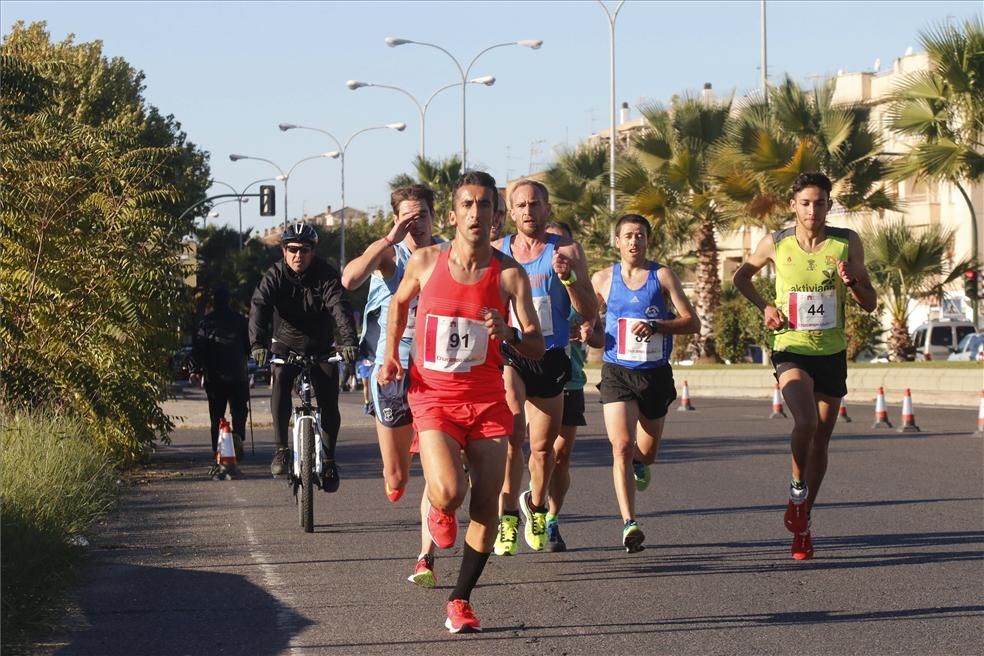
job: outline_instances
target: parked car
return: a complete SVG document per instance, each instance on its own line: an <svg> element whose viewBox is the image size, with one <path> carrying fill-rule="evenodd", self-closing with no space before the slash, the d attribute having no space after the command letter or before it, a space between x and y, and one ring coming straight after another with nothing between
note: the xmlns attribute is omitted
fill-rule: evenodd
<svg viewBox="0 0 984 656"><path fill-rule="evenodd" d="M915 352L915 361L944 360L948 358L951 353L955 352L957 346L965 336L977 332L973 323L964 319L950 318L943 318L929 321L918 327L913 333L912 341Z"/></svg>
<svg viewBox="0 0 984 656"><path fill-rule="evenodd" d="M967 334L959 343L956 348L955 352L948 357L948 361L973 361L984 362L984 331Z"/></svg>

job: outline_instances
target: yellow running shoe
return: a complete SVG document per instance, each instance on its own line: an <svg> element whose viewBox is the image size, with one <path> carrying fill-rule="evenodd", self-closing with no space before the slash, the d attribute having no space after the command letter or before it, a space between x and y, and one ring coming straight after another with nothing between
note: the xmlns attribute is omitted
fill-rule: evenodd
<svg viewBox="0 0 984 656"><path fill-rule="evenodd" d="M519 521L518 516L512 515L505 515L500 518L499 527L493 549L494 554L498 556L510 556L517 554L518 540L518 525Z"/></svg>

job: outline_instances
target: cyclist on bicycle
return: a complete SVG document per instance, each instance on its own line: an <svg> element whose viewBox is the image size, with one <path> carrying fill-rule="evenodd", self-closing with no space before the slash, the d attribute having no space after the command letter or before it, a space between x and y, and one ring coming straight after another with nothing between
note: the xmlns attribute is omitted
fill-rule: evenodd
<svg viewBox="0 0 984 656"><path fill-rule="evenodd" d="M324 355L326 360L334 352L333 337L339 353L346 362L353 363L358 358L357 337L351 304L341 284L339 271L314 253L319 238L316 230L308 224L298 222L287 226L281 236L283 259L269 268L252 296L249 323L249 333L253 359L262 367L267 361L269 352L282 356L292 352L303 355ZM326 447L321 487L327 492L335 492L340 484L335 457L335 448L340 425L338 368L334 362L325 362L310 370ZM290 454L287 444L288 424L292 406L291 391L301 368L293 365L273 365L271 407L277 449L271 463L271 475L280 476L287 472Z"/></svg>

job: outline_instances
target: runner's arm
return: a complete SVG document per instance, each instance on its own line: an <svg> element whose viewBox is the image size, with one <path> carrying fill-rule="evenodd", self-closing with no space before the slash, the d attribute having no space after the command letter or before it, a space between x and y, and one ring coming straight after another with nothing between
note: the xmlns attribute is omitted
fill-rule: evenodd
<svg viewBox="0 0 984 656"><path fill-rule="evenodd" d="M406 328L411 301L418 295L421 288L419 274L421 267L421 251L409 259L402 281L394 294L389 306L386 330L386 338L384 354L377 376L380 384L386 384L395 379L402 379L404 374L402 364L399 357L399 349L400 339Z"/></svg>
<svg viewBox="0 0 984 656"><path fill-rule="evenodd" d="M765 326L773 330L781 329L785 324L786 320L781 311L773 304L768 303L754 287L753 276L771 261L775 260L775 246L772 235L766 235L760 241L755 250L735 272L733 278L733 282L738 291L757 307L762 312Z"/></svg>
<svg viewBox="0 0 984 656"><path fill-rule="evenodd" d="M521 326L522 337L518 342L510 339L513 329L507 325L503 317L502 328L498 333L499 338L506 342L523 357L535 360L542 358L545 352L545 342L533 303L532 292L528 276L522 267L513 262L511 266L504 266L501 276L501 281L507 296L512 297L517 318Z"/></svg>
<svg viewBox="0 0 984 656"><path fill-rule="evenodd" d="M359 288L367 281L374 271L379 270L384 279L390 278L395 270L392 245L384 237L371 243L360 256L350 261L345 267L342 277L342 285L350 291Z"/></svg>
<svg viewBox="0 0 984 656"><path fill-rule="evenodd" d="M690 301L684 292L680 281L676 273L664 265L658 270L657 274L660 284L667 293L677 316L673 319L653 321L657 332L664 334L688 334L697 333L700 329L701 323Z"/></svg>
<svg viewBox="0 0 984 656"><path fill-rule="evenodd" d="M849 237L849 246L848 261L838 261L838 273L859 306L867 312L873 312L877 306L877 294L871 283L870 277L865 264L863 244L857 234L852 231Z"/></svg>
<svg viewBox="0 0 984 656"><path fill-rule="evenodd" d="M592 321L598 312L598 303L593 290L584 252L580 245L572 241L558 249L559 258L567 258L570 274L560 277L569 280L572 274L575 279L570 285L565 285L571 300L572 307L587 321Z"/></svg>

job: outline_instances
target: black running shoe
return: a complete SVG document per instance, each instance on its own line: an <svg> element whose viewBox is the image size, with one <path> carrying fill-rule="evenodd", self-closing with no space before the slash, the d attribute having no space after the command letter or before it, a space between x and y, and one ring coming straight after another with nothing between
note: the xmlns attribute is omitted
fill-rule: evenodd
<svg viewBox="0 0 984 656"><path fill-rule="evenodd" d="M272 476L277 477L285 475L288 470L288 466L290 462L290 451L285 447L280 447L275 452L271 462L270 469Z"/></svg>
<svg viewBox="0 0 984 656"><path fill-rule="evenodd" d="M336 463L332 460L326 460L324 463L324 467L322 475L322 488L325 492L330 493L336 492L339 488L340 480Z"/></svg>

